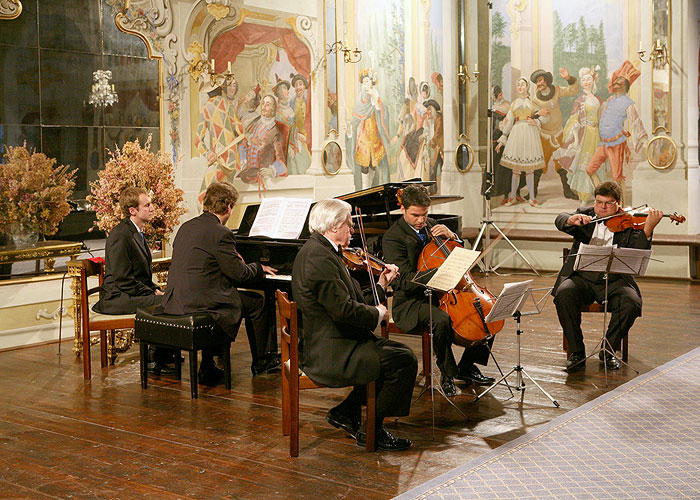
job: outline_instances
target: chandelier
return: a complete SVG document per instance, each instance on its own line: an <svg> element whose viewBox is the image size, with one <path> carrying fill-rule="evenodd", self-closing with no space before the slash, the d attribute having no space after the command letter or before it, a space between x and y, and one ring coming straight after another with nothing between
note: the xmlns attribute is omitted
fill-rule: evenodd
<svg viewBox="0 0 700 500"><path fill-rule="evenodd" d="M93 73L93 83L88 102L96 106L108 106L112 105L118 101L118 96L115 91L114 84L110 85L109 81L112 77L112 72L109 70L98 70Z"/></svg>

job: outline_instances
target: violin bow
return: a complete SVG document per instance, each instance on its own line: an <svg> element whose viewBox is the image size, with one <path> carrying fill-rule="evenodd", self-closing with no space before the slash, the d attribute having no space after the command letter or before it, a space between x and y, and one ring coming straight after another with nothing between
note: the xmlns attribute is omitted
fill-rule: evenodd
<svg viewBox="0 0 700 500"><path fill-rule="evenodd" d="M368 249L367 242L365 234L362 216L360 208L356 205L355 210L358 220L358 225L364 252L365 254L365 261L367 269L369 276L370 284L373 295L374 300L376 305L380 304L379 296L375 279L372 271Z"/></svg>
<svg viewBox="0 0 700 500"><path fill-rule="evenodd" d="M640 209L649 207L646 203L638 206L625 209L621 209L621 211L611 215L603 217L597 218L593 218L588 224L607 220L624 214L628 214Z"/></svg>

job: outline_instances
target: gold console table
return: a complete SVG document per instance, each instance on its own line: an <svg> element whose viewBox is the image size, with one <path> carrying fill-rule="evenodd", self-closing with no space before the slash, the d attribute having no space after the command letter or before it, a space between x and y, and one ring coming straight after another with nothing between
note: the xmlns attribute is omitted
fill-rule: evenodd
<svg viewBox="0 0 700 500"><path fill-rule="evenodd" d="M8 264L23 261L36 260L36 271L40 272L40 260L44 258L44 273L53 273L56 258L61 257L69 257L73 259L80 253L82 246L82 242L50 241L41 241L31 246L22 248L11 245L0 246L0 264Z"/></svg>
<svg viewBox="0 0 700 500"><path fill-rule="evenodd" d="M74 329L75 335L74 339L73 352L79 357L82 353L81 312L80 306L81 302L81 270L83 266L82 260L72 259L67 262L68 274L72 279L71 283L72 299L72 307L74 323ZM157 284L163 288L167 281L167 276L171 261L171 257L157 258L152 260L152 269L155 276Z"/></svg>

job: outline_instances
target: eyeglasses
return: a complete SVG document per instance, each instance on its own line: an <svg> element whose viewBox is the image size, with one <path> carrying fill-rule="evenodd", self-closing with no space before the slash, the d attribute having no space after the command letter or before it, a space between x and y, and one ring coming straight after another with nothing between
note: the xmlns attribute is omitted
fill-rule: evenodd
<svg viewBox="0 0 700 500"><path fill-rule="evenodd" d="M595 204L601 206L610 207L614 206L619 202L615 201L605 201L595 200Z"/></svg>

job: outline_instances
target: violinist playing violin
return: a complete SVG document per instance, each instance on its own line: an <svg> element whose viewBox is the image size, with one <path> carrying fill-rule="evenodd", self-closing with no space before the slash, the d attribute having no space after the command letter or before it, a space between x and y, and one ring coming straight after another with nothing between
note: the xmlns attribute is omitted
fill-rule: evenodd
<svg viewBox="0 0 700 500"><path fill-rule="evenodd" d="M446 396L452 397L459 393L454 383L454 378L481 385L489 385L494 382L493 378L484 376L474 363L487 364L489 355L489 348L493 341L493 337L486 343L482 343L466 348L458 365L455 360L452 348L454 333L450 316L436 305L429 305L424 294L424 287L411 282L417 273L419 257L423 249L430 240L428 225L430 225L430 235L458 241L459 237L444 225L435 223L428 215L431 199L425 187L421 185L410 185L403 189L400 198L402 216L389 229L383 237L382 244L385 261L399 265L400 276L392 285L394 292L392 307L394 323L403 331L409 333L427 331L430 325L430 307L432 307L433 329L433 347L436 357L436 363L441 372L441 387Z"/></svg>
<svg viewBox="0 0 700 500"><path fill-rule="evenodd" d="M598 185L594 191L595 201L593 207L579 209L574 213L560 213L554 221L557 229L574 237L574 242L558 276L552 292L559 320L568 343L570 353L566 366L567 372L585 369L585 349L581 327L581 306L597 301L602 304L605 299L605 286L604 273L588 271L574 271L575 257L581 244L605 246L610 245L625 248L650 249L654 229L664 215L661 211L651 208L641 229L618 223L625 216L620 207L622 188L615 182L605 182ZM632 275L609 274L608 283L608 310L612 312L606 335L613 351L619 350L621 342L642 310L642 300L639 288ZM613 355L601 350L599 357L609 370L619 369L620 361ZM619 213L621 215L602 221L596 221Z"/></svg>
<svg viewBox="0 0 700 500"><path fill-rule="evenodd" d="M379 277L376 291L363 292L358 282L351 277L342 260L342 249L348 247L354 228L351 216L351 207L346 201L328 198L315 204L309 215L309 229L312 234L296 256L292 274L292 294L302 315L303 322L301 358L300 364L305 373L316 383L331 387L355 386L346 399L328 412L326 419L331 425L344 430L354 438L359 446L366 445L366 427L361 425L361 405L365 400L365 384L376 380L376 447L381 450L402 450L411 446L411 440L394 436L383 424L384 417L408 415L417 371L417 360L411 349L401 343L375 336L373 332L389 315L387 309L382 303L385 299L384 288L397 276L398 268L388 264ZM374 296L378 299L376 303L369 300Z"/></svg>

